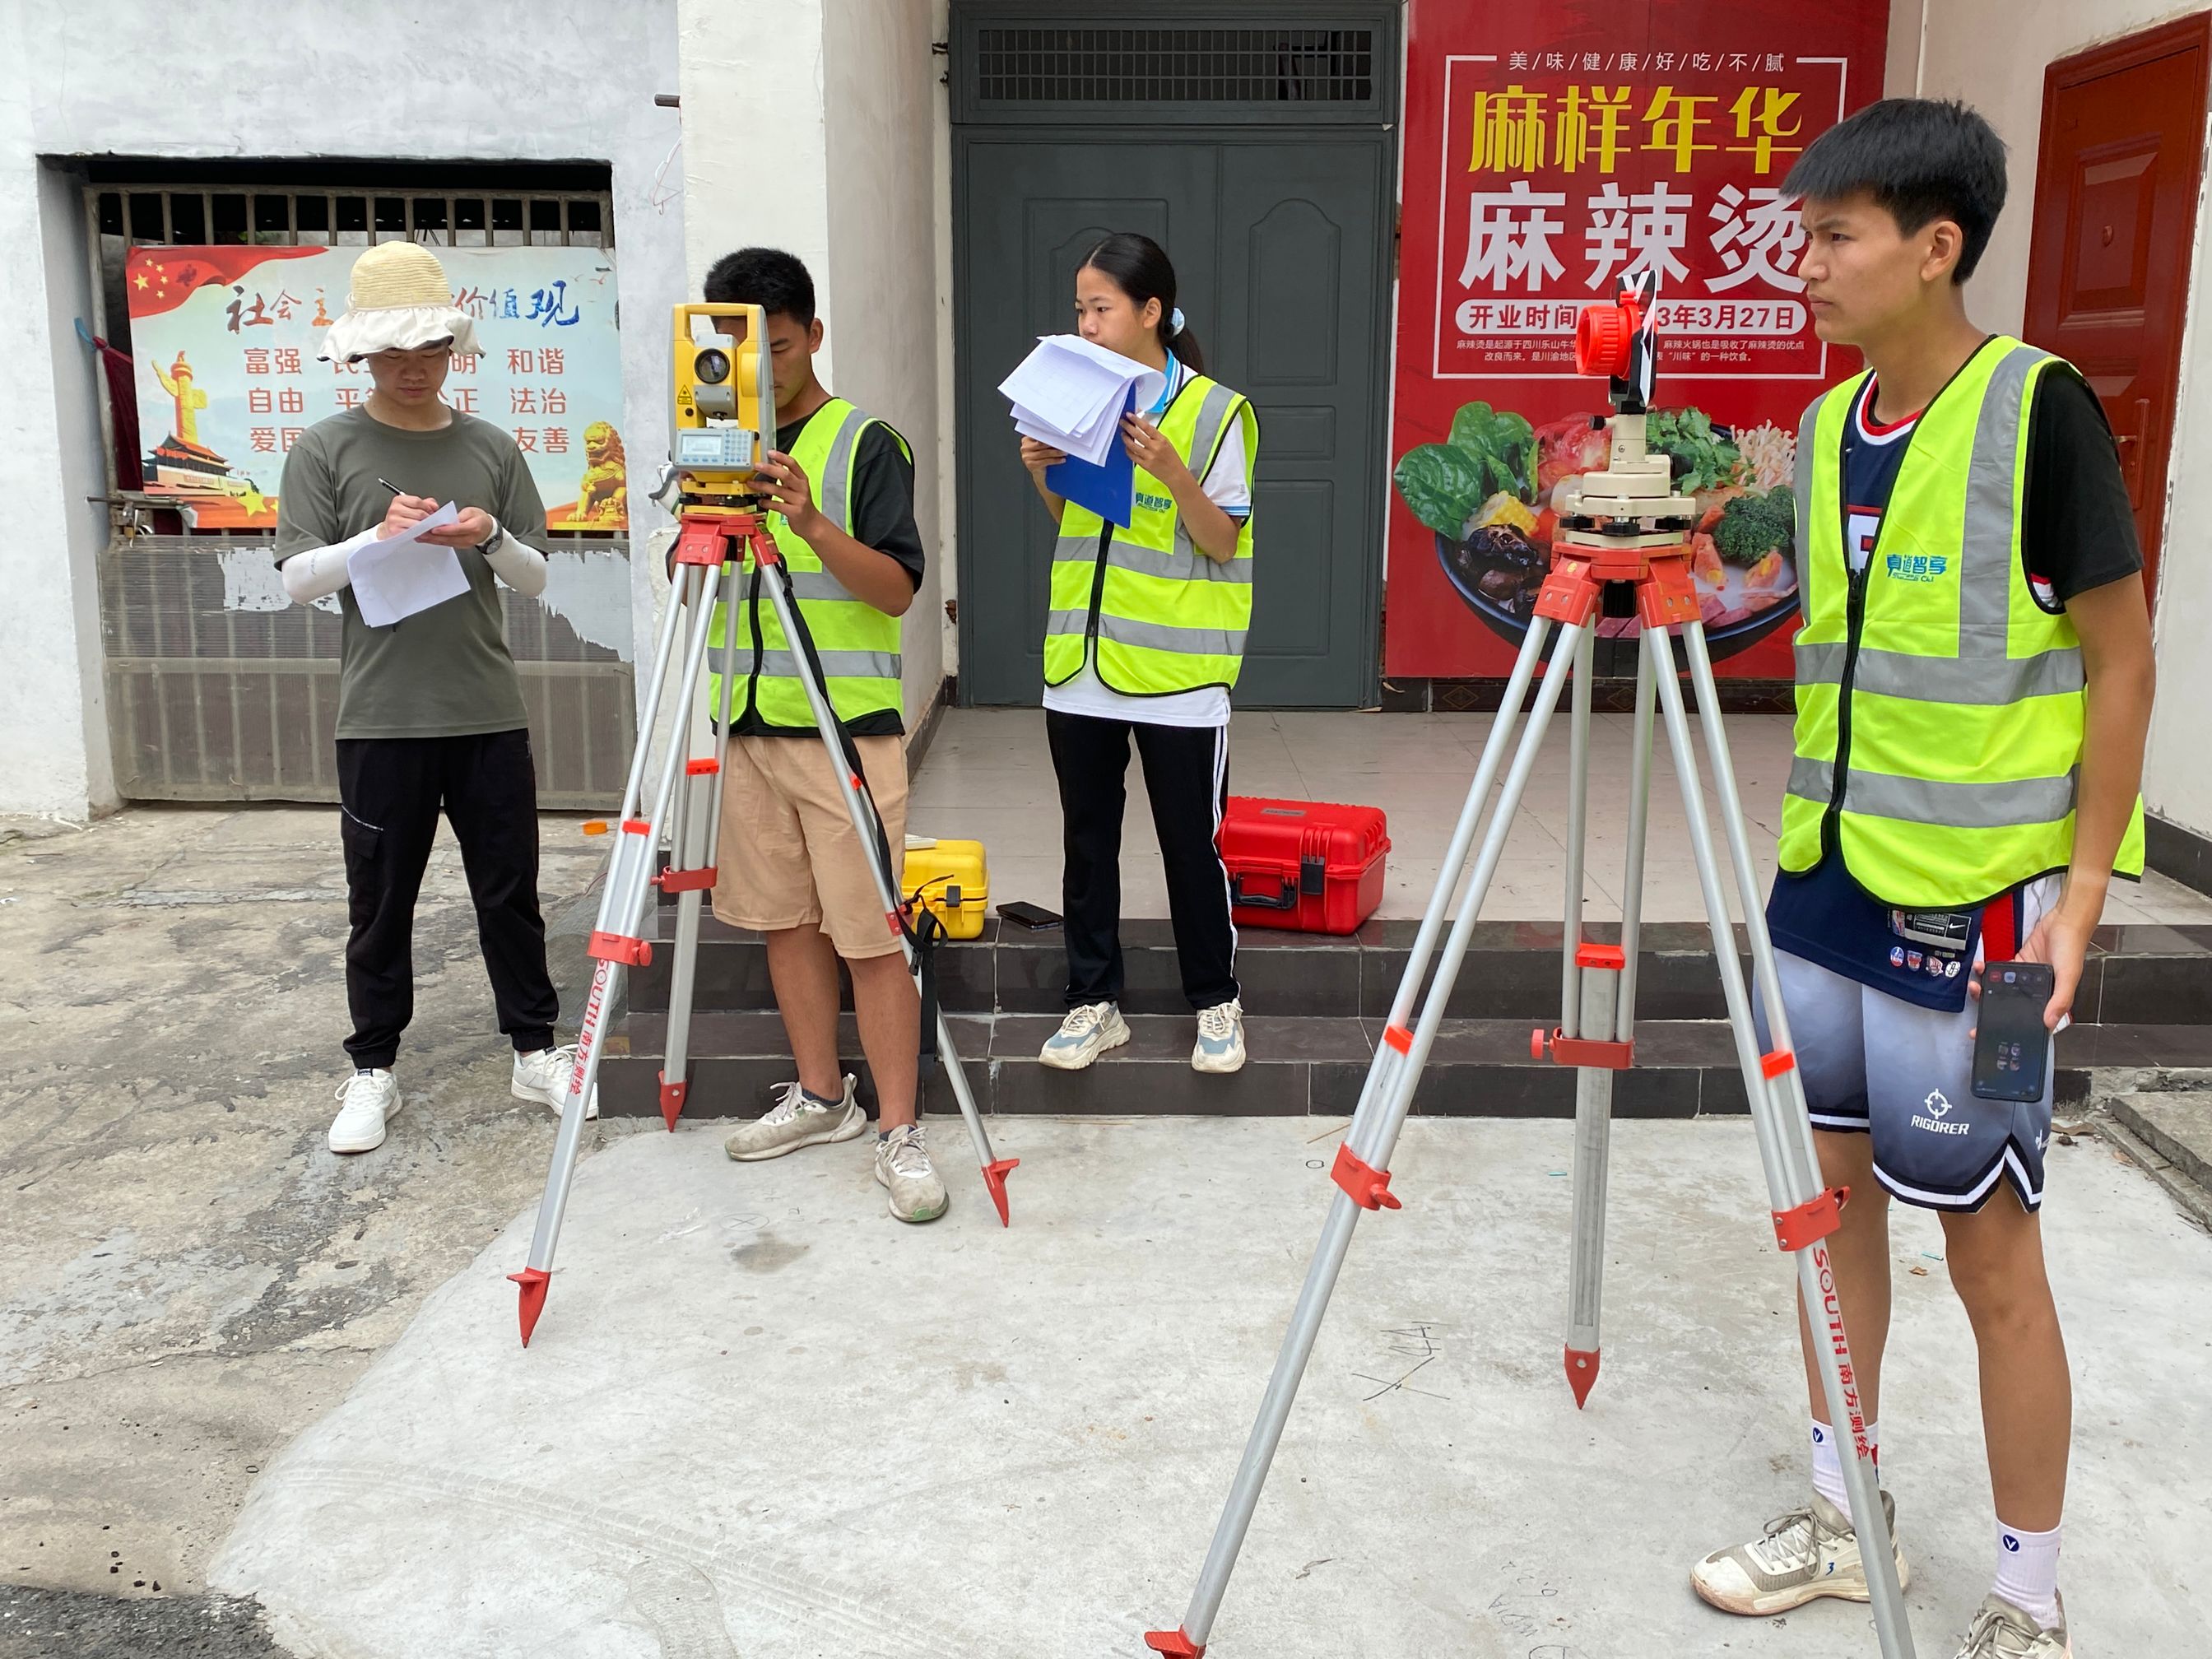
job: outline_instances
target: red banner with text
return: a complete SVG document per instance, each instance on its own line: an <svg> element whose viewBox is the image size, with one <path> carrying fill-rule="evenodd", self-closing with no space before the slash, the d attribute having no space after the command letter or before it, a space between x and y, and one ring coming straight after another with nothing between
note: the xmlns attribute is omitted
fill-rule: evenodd
<svg viewBox="0 0 2212 1659"><path fill-rule="evenodd" d="M1858 368L1856 355L1817 339L1794 270L1804 241L1796 204L1781 188L1798 154L1841 117L1880 96L1888 9L1885 0L1841 0L1820 9L1786 9L1742 0L1569 0L1539 11L1488 0L1411 0L1384 672L1388 676L1451 678L1504 674L1519 647L1547 558L1559 499L1581 472L1602 465L1606 384L1575 374L1571 342L1582 308L1610 300L1624 274L1658 273L1659 380L1650 441L1673 455L1701 507L1693 560L1712 651L1736 675L1789 678L1796 583L1790 478L1798 418L1814 395ZM1601 629L1632 636L1632 618Z"/></svg>

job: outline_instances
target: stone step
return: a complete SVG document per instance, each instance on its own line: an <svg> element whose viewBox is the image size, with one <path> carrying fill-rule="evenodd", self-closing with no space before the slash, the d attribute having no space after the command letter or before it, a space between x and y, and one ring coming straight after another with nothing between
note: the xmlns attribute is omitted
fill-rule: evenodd
<svg viewBox="0 0 2212 1659"><path fill-rule="evenodd" d="M1247 928L1241 932L1237 969L1249 1015L1376 1018L1388 1014L1418 928L1413 921L1377 921L1344 939ZM2212 927L2129 925L2099 929L2077 999L2077 1024L2212 1025ZM977 1014L1058 1014L1063 1007L1064 954L1058 932L1034 933L990 917L981 939L940 947L939 997L949 1012ZM1451 1018L1555 1020L1561 996L1559 924L1479 922L1446 1012ZM1645 1021L1721 1020L1726 1013L1707 929L1698 924L1647 925L1639 951L1638 1013ZM708 915L702 920L696 1006L702 1010L768 1011L775 1007L763 948L757 936L726 927ZM1170 927L1164 920L1129 920L1121 928L1127 982L1122 1007L1129 1015L1188 1015L1180 985ZM671 955L664 946L629 982L629 1006L641 1012L667 1008ZM1592 939L1617 942L1618 927L1592 925ZM660 912L663 937L673 933L672 911Z"/></svg>
<svg viewBox="0 0 2212 1659"><path fill-rule="evenodd" d="M1188 1014L1131 1016L1132 1042L1079 1073L1043 1067L1036 1054L1058 1022L1054 1014L952 1015L951 1022L979 1109L986 1112L1082 1115L1267 1115L1348 1116L1353 1110L1382 1026L1380 1019L1253 1015L1246 1020L1250 1062L1235 1077L1200 1076L1188 1064L1195 1028ZM1413 1111L1427 1116L1571 1116L1576 1079L1571 1071L1531 1058L1528 1023L1509 1018L1445 1021L1416 1093ZM1614 1110L1621 1116L1684 1117L1747 1109L1728 1027L1722 1021L1653 1020L1638 1027L1637 1067L1617 1079ZM770 1090L793 1076L780 1021L773 1013L706 1009L693 1022L690 1117L750 1117L768 1108ZM2091 1072L2121 1067L2212 1066L2212 1025L2108 1025L2080 1027L2059 1039L2057 1097L2069 1105L2087 1098ZM655 1113L666 1015L635 1012L611 1037L601 1067L602 1109L613 1115ZM872 1111L873 1092L851 1016L841 1021L841 1051ZM941 1066L925 1082L925 1111L950 1114L957 1108Z"/></svg>

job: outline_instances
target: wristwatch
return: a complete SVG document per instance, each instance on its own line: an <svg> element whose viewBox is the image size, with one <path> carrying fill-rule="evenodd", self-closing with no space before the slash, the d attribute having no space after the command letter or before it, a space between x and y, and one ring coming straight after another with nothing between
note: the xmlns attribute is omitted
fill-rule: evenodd
<svg viewBox="0 0 2212 1659"><path fill-rule="evenodd" d="M505 541L507 533L502 526L495 520L493 532L483 543L477 544L473 550L487 558L495 555Z"/></svg>

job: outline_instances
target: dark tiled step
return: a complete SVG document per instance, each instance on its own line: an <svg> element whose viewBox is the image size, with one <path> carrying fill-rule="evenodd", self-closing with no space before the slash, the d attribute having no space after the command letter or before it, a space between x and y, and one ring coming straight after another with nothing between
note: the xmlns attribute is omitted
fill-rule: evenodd
<svg viewBox="0 0 2212 1659"><path fill-rule="evenodd" d="M1132 1016L1133 1041L1080 1073L1045 1068L1036 1055L1056 1023L1051 1015L954 1016L951 1023L970 1086L982 1111L1079 1115L1349 1115L1355 1109L1381 1028L1375 1020L1254 1016L1246 1020L1251 1061L1235 1077L1200 1076L1188 1066L1194 1026L1188 1016ZM1573 1113L1574 1073L1530 1056L1528 1024L1499 1019L1446 1021L1414 1095L1417 1115L1567 1116ZM1650 1021L1638 1027L1638 1066L1616 1079L1614 1112L1623 1117L1680 1117L1745 1111L1746 1101L1728 1027L1717 1021ZM767 1109L770 1089L793 1076L779 1019L772 1014L708 1010L694 1020L690 1116L748 1117ZM2088 1097L2092 1070L2117 1067L2212 1066L2212 1025L2081 1027L2059 1039L2057 1099L2069 1104ZM612 1115L653 1113L665 1015L635 1013L609 1044L602 1070L602 1107ZM850 1016L841 1023L841 1051L872 1110L873 1093ZM942 1066L925 1084L925 1110L949 1114L957 1109Z"/></svg>
<svg viewBox="0 0 2212 1659"><path fill-rule="evenodd" d="M1416 922L1371 922L1352 937L1330 938L1247 928L1242 931L1237 966L1246 1008L1254 1017L1385 1018L1416 939ZM2090 1026L2108 1018L2145 1025L2212 1024L2212 927L2127 926L2099 930L2077 998L2077 1022ZM943 1006L958 1013L1058 1014L1063 1006L1064 951L1057 932L1030 933L991 917L981 939L941 947L939 978ZM1544 1021L1557 1016L1560 984L1559 923L1479 922L1446 1010L1450 1018ZM1701 924L1654 923L1644 929L1637 995L1640 1019L1666 1021L1722 1019L1726 1014L1708 932ZM696 1005L702 1009L767 1010L775 1006L763 945L757 938L706 917L699 951ZM1164 921L1133 920L1123 924L1127 1013L1187 1016L1170 926ZM647 1012L667 1007L671 961L665 947L629 982L629 1006ZM1614 943L1618 928L1593 925L1589 938ZM663 911L661 928L672 933L672 915Z"/></svg>

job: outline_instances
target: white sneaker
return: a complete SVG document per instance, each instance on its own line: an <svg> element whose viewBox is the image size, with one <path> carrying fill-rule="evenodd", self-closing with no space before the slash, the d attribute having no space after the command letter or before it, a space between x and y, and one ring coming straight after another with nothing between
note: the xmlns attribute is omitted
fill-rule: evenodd
<svg viewBox="0 0 2212 1659"><path fill-rule="evenodd" d="M2057 1627L2044 1631L2029 1614L1993 1592L1981 1604L1954 1659L2073 1659L2061 1597Z"/></svg>
<svg viewBox="0 0 2212 1659"><path fill-rule="evenodd" d="M1760 1539L1707 1556L1692 1569L1692 1589L1709 1604L1731 1613L1760 1617L1791 1609L1823 1596L1867 1602L1870 1592L1852 1522L1838 1508L1815 1492L1808 1506L1770 1520ZM1895 1536L1893 1498L1885 1491L1881 1497L1893 1543L1899 1587L1909 1586L1910 1572Z"/></svg>
<svg viewBox="0 0 2212 1659"><path fill-rule="evenodd" d="M329 1130L328 1145L333 1154L353 1154L374 1150L385 1141L387 1120L402 1110L404 1097L391 1071L378 1069L356 1073L339 1085L334 1094L343 1103Z"/></svg>
<svg viewBox="0 0 2212 1659"><path fill-rule="evenodd" d="M1234 999L1198 1012L1198 1035L1190 1061L1194 1070L1202 1073L1225 1074L1240 1071L1247 1060L1240 1000Z"/></svg>
<svg viewBox="0 0 2212 1659"><path fill-rule="evenodd" d="M556 1116L562 1115L574 1075L577 1048L574 1044L515 1055L510 1091L514 1098L540 1103L551 1109ZM585 1112L586 1119L596 1119L599 1116L598 1085L595 1078Z"/></svg>
<svg viewBox="0 0 2212 1659"><path fill-rule="evenodd" d="M948 1202L945 1187L930 1163L921 1124L913 1122L878 1139L875 1153L875 1172L878 1182L887 1188L889 1213L902 1222L919 1224L934 1220L945 1213Z"/></svg>
<svg viewBox="0 0 2212 1659"><path fill-rule="evenodd" d="M780 1157L810 1146L850 1140L865 1132L868 1121L856 1097L856 1076L845 1075L841 1102L826 1107L808 1100L797 1080L781 1086L777 1104L766 1115L741 1127L725 1140L728 1158L737 1161L761 1161Z"/></svg>
<svg viewBox="0 0 2212 1659"><path fill-rule="evenodd" d="M1114 1002L1101 1002L1073 1007L1066 1016L1060 1029L1044 1045L1038 1058L1046 1066L1074 1072L1090 1066L1103 1051L1127 1043L1132 1033Z"/></svg>

